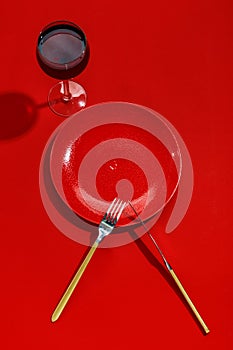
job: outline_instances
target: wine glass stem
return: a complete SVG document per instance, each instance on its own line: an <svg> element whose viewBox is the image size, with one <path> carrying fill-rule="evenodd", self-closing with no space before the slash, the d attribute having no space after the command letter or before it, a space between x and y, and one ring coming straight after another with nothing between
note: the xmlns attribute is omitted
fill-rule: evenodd
<svg viewBox="0 0 233 350"><path fill-rule="evenodd" d="M72 94L70 92L69 86L69 82L68 80L64 80L63 83L63 99L65 102L70 100L72 98Z"/></svg>

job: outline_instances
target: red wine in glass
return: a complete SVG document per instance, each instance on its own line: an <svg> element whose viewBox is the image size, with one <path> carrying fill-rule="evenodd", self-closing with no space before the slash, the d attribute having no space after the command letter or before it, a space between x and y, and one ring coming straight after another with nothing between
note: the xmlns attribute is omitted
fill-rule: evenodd
<svg viewBox="0 0 233 350"><path fill-rule="evenodd" d="M68 21L56 21L46 26L41 32L38 38L36 54L39 65L46 74L61 81L51 88L48 97L48 102L51 109L56 114L67 117L73 114L84 107L85 107L87 95L83 87L71 79L80 74L85 68L88 62L89 56L89 47L86 39L86 35L80 27L73 23Z"/></svg>

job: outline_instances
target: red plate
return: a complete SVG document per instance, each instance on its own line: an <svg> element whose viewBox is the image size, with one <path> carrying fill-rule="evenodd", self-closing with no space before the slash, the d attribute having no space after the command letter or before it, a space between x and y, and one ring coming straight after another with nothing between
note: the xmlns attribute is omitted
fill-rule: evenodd
<svg viewBox="0 0 233 350"><path fill-rule="evenodd" d="M56 138L52 148L50 164L53 182L57 191L62 198L74 212L84 219L92 223L98 224L110 203L116 196L126 200L130 200L143 219L148 219L161 210L171 198L175 192L179 182L181 170L181 160L179 147L173 134L163 118L155 112L141 106L128 103L116 102L95 105L79 112L67 120L64 124ZM124 213L119 224L124 225L132 223L132 211L129 207Z"/></svg>

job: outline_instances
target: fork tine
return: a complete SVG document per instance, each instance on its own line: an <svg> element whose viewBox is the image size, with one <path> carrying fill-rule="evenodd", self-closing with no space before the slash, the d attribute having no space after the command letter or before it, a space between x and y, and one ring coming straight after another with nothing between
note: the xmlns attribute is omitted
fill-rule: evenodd
<svg viewBox="0 0 233 350"><path fill-rule="evenodd" d="M127 203L119 199L117 200L116 200L115 204L108 216L108 220L115 224L119 219L121 215L123 210L125 207Z"/></svg>
<svg viewBox="0 0 233 350"><path fill-rule="evenodd" d="M118 213L116 220L116 223L118 221L124 209L127 204L126 202L122 202L122 205Z"/></svg>
<svg viewBox="0 0 233 350"><path fill-rule="evenodd" d="M111 212L110 213L110 219L111 219L113 220L116 216L118 212L119 208L121 204L121 200L119 199L117 199L117 200L114 207L113 207Z"/></svg>
<svg viewBox="0 0 233 350"><path fill-rule="evenodd" d="M108 215L112 209L117 199L116 197L112 202L110 206L108 208L106 213L107 217Z"/></svg>

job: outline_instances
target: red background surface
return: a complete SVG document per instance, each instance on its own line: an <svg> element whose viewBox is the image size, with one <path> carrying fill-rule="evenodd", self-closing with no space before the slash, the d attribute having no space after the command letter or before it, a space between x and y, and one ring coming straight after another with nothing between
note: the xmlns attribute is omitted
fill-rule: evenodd
<svg viewBox="0 0 233 350"><path fill-rule="evenodd" d="M232 3L226 0L216 1L121 1L113 3L105 0L93 1L44 1L34 2L23 0L19 2L3 1L0 12L1 68L0 114L1 190L0 214L1 218L1 318L1 348L6 349L76 348L83 349L132 349L136 348L191 349L231 349L233 345L232 326L233 315L232 300L232 189L232 83L233 79ZM170 235L163 234L163 221L151 229L211 331L208 336L204 336L189 311L164 274L157 253L146 235L138 242L119 248L98 250L59 321L53 325L50 321L52 312L63 291L87 249L63 236L51 223L42 205L38 182L39 163L46 142L53 131L64 119L54 115L45 105L48 91L55 82L38 68L35 56L36 39L41 28L48 23L58 19L66 19L76 22L85 30L91 47L91 58L87 68L77 80L88 90L88 105L106 101L127 101L144 105L154 109L171 121L183 138L190 152L194 168L195 184L191 204L185 217L177 229ZM16 137L12 137L24 124L26 114L36 117L32 127ZM20 106L29 99L32 103L26 110ZM144 253L146 248L152 253Z"/></svg>

